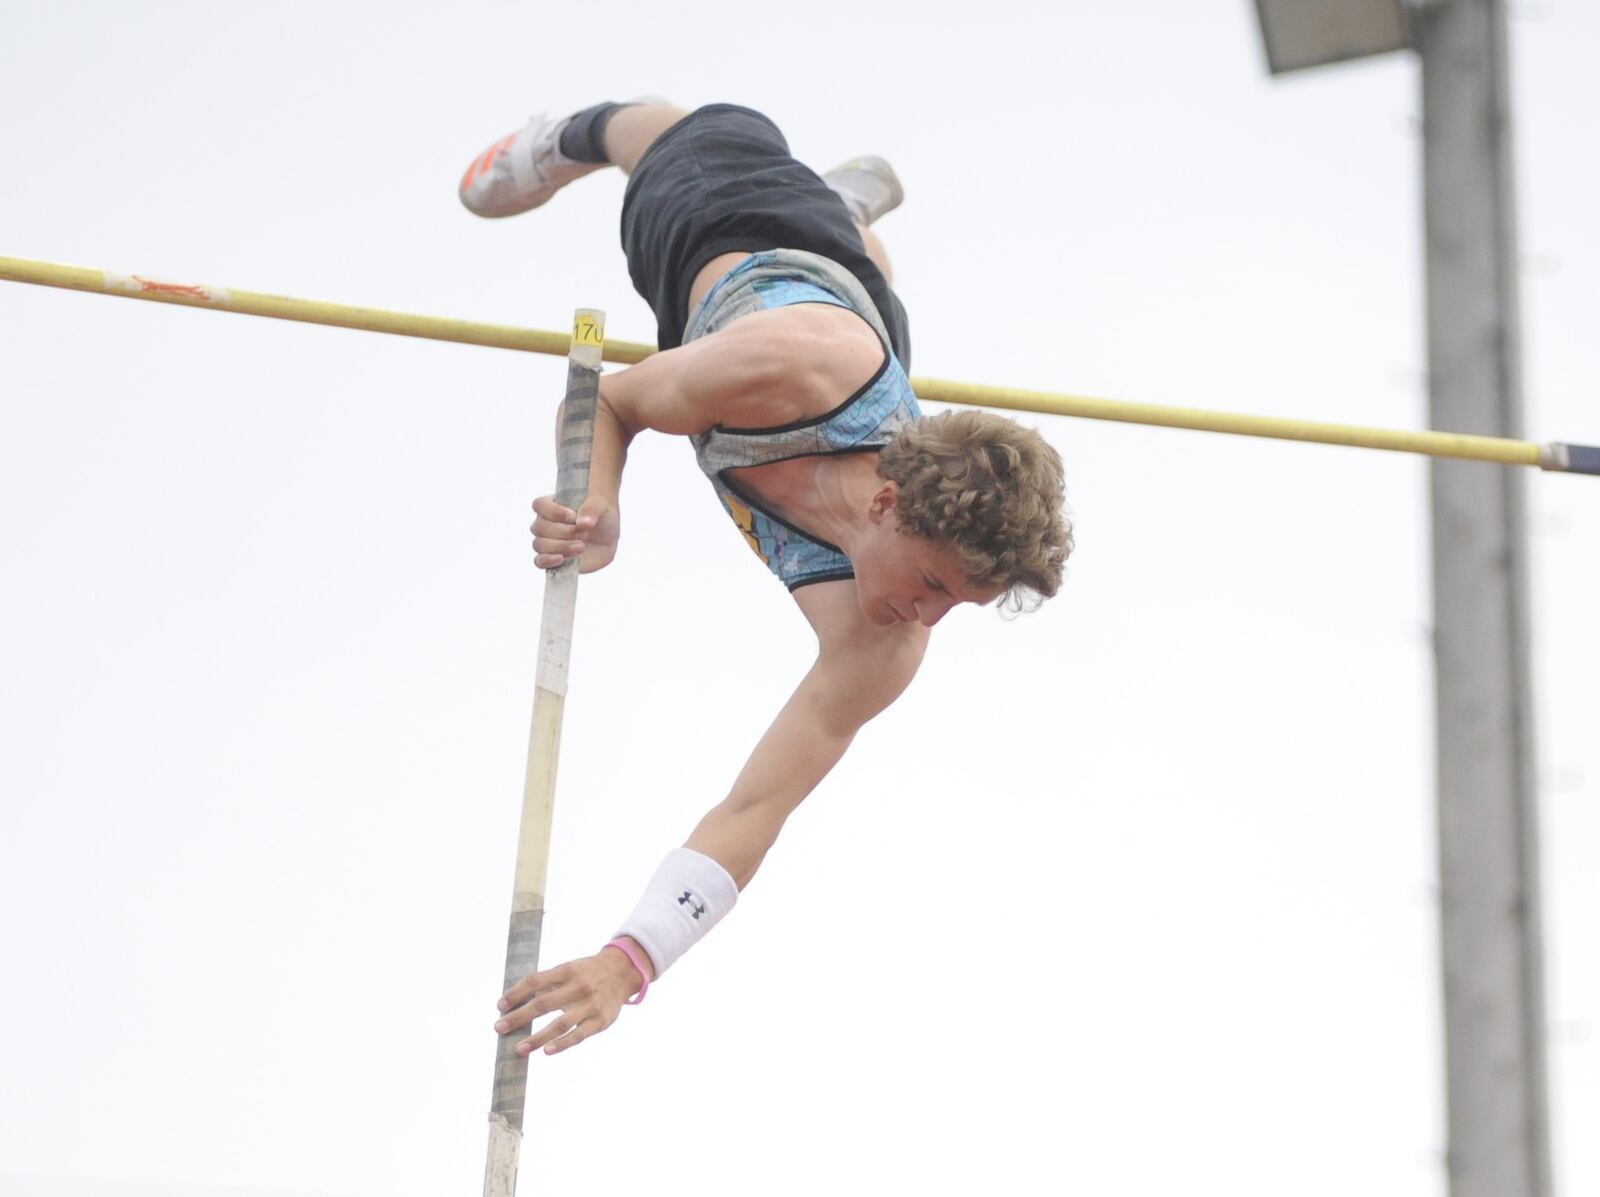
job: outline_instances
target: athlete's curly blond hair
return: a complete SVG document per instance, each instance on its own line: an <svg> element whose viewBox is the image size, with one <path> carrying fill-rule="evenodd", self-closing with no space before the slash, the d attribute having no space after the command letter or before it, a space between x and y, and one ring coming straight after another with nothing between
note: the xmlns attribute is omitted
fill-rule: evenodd
<svg viewBox="0 0 1600 1197"><path fill-rule="evenodd" d="M1064 507L1064 472L1058 452L1037 433L1009 419L978 410L949 411L906 425L881 452L876 473L898 485L897 522L903 532L954 545L970 586L982 589L1002 588L1002 604L1013 610L1032 609L1057 592L1074 537Z"/></svg>

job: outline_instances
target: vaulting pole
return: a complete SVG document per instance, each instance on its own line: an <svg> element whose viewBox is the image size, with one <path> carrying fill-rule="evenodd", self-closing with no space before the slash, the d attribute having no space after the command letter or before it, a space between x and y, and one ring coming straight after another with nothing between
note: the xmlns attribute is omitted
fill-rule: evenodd
<svg viewBox="0 0 1600 1197"><path fill-rule="evenodd" d="M535 690L504 972L504 988L508 989L538 967L559 748L578 581L578 561L573 559L546 574ZM568 377L558 453L557 503L578 509L587 494L596 401L604 344L604 312L592 309L577 310L568 352ZM483 1193L485 1197L514 1197L525 1107L528 1060L514 1051L522 1036L513 1032L498 1037Z"/></svg>
<svg viewBox="0 0 1600 1197"><path fill-rule="evenodd" d="M920 400L1155 426L1394 451L1509 465L1536 466L1549 471L1600 474L1600 447L1555 442L1545 444L1502 437L1376 428L1149 404L917 377L910 380ZM0 279L261 316L476 345L550 354L566 354L568 339L557 333L286 297L207 285L166 282L148 277L0 256ZM603 347L604 360L632 364L656 352L652 346L635 342L610 342Z"/></svg>

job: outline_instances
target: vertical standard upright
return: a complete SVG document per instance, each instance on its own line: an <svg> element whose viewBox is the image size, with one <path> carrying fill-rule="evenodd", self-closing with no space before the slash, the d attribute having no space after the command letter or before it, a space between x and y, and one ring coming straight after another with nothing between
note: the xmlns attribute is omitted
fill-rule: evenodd
<svg viewBox="0 0 1600 1197"><path fill-rule="evenodd" d="M537 969L543 914L556 774L578 580L578 562L574 558L546 575L536 682L504 973L506 989ZM587 494L595 410L604 343L604 312L579 308L574 319L558 453L557 502L576 510ZM520 1036L511 1033L498 1039L483 1197L514 1197L524 1114L528 1061L514 1052Z"/></svg>
<svg viewBox="0 0 1600 1197"><path fill-rule="evenodd" d="M1440 868L1448 1130L1447 1162L1451 1197L1550 1197L1550 1179L1532 703L1528 665L1529 613L1523 479L1519 472L1438 460L1431 462ZM1506 17L1503 0L1433 0L1413 7L1411 30L1422 59L1428 343L1432 427L1446 431L1518 436L1521 425L1520 362Z"/></svg>

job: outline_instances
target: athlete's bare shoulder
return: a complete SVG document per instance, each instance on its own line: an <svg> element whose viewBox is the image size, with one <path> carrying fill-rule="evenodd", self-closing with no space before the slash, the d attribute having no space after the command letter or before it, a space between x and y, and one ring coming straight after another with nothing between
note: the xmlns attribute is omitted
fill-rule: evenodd
<svg viewBox="0 0 1600 1197"><path fill-rule="evenodd" d="M697 434L717 425L739 428L771 428L827 413L872 379L883 365L886 351L869 325L853 312L826 304L798 304L756 312L733 321L727 327L678 348L659 353L632 368L602 379L602 395L625 425L635 431L645 428L681 435Z"/></svg>

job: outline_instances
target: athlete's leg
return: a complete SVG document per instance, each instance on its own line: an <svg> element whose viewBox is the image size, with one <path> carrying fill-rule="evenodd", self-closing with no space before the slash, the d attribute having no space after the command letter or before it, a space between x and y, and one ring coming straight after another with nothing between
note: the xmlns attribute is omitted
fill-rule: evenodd
<svg viewBox="0 0 1600 1197"><path fill-rule="evenodd" d="M823 175L824 182L843 200L862 238L868 256L881 272L886 282L892 283L892 274L888 256L881 241L868 227L884 215L898 207L904 196L902 184L889 163L879 156L866 156L843 163Z"/></svg>
<svg viewBox="0 0 1600 1197"><path fill-rule="evenodd" d="M780 131L765 116L734 104L713 104L691 113L657 100L624 106L601 104L572 115L560 144L564 157L590 163L589 170L611 163L630 174L621 220L622 241L633 283L657 316L659 345L667 349L681 344L697 300L736 263L753 252L784 248L808 251L834 260L861 280L889 327L890 340L903 362L910 354L903 310L885 278L890 262L879 238L860 230L898 205L904 193L890 166L880 158L853 159L821 178L793 158Z"/></svg>
<svg viewBox="0 0 1600 1197"><path fill-rule="evenodd" d="M689 114L687 110L665 102L651 102L620 107L611 115L604 131L604 148L608 161L622 169L625 174L631 174L638 161L661 134Z"/></svg>
<svg viewBox="0 0 1600 1197"><path fill-rule="evenodd" d="M658 135L687 114L686 110L654 99L644 101L599 104L565 117L535 116L523 129L491 145L471 162L458 188L462 203L476 214L489 217L511 216L542 205L566 184L613 163L628 173ZM621 126L614 136L613 126Z"/></svg>
<svg viewBox="0 0 1600 1197"><path fill-rule="evenodd" d="M880 238L872 229L858 221L855 226L861 235L867 254L883 275L886 282L892 285L893 279L891 264L886 250Z"/></svg>

